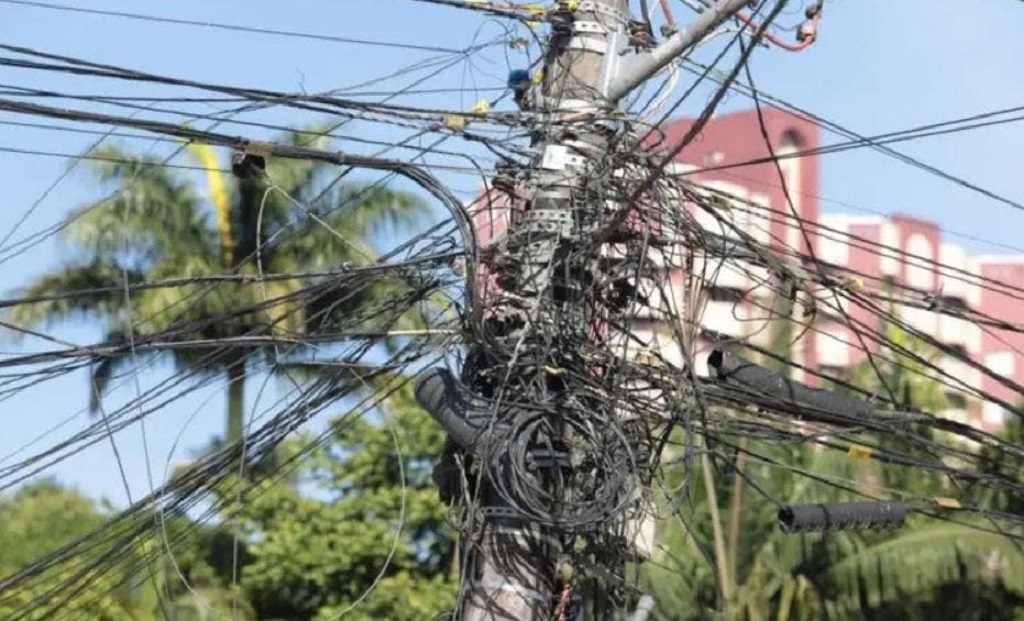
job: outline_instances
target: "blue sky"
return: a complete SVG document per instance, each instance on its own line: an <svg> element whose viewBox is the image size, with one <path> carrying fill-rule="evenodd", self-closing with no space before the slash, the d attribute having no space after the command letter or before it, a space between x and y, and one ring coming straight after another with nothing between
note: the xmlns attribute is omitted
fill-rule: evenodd
<svg viewBox="0 0 1024 621"><path fill-rule="evenodd" d="M819 43L800 55L761 49L752 65L759 88L868 136L1023 104L1024 5L1014 0L989 0L968 3L945 0L833 0L827 4ZM323 91L357 85L427 57L426 53L90 16L0 3L0 42L197 80L292 91ZM474 14L402 0L294 0L288 3L241 0L153 2L117 0L53 0L62 4L330 35L458 48L503 34L501 23ZM825 157L822 184L825 211L903 212L937 219L954 239L957 233L990 242L960 239L972 252L1008 252L1004 246L1024 248L1022 213L865 149ZM178 460L223 426L223 397L216 383L159 414L147 423L145 441L138 425L115 438L134 497L148 490L147 456L158 481L167 462ZM901 144L898 149L1009 197L1024 199L1024 175L1020 171L1020 145L1024 143L1024 125L1008 125ZM19 457L8 457L29 441L37 442L22 459L85 425L86 382L76 373L0 402L0 469ZM63 159L0 152L0 174L5 192L1 234L28 210L67 165ZM48 470L61 479L120 504L125 501L124 485L107 441ZM75 174L63 182L33 211L13 239L56 224L69 209L99 194L85 176ZM96 137L0 125L0 147L73 154L82 151ZM500 46L472 67L461 65L424 85L431 88L501 87L509 69ZM68 256L57 243L46 243L1 264L0 289L9 290ZM97 81L5 69L0 84L95 94ZM469 108L478 96L472 92L403 99L420 106ZM99 336L96 326L70 325L55 331L63 338L85 345ZM292 111L272 111L257 117L268 122L291 124L311 120ZM362 125L346 130L364 138L391 140L397 133ZM176 92L127 84L115 86L117 95ZM726 100L723 110L745 108L750 102L736 94ZM165 369L140 375L144 389L160 380ZM467 177L447 177L458 189L470 190L474 183ZM363 89L388 90L412 80L408 77ZM135 393L132 386L111 395L112 404ZM684 112L695 112L706 98L694 97ZM1 342L2 356L17 350L17 344ZM526 66L525 58L510 51L515 66ZM33 121L3 113L0 120ZM60 423L64 426L39 440L39 436ZM794 25L800 19L792 13L783 22ZM677 1L677 15L686 16L685 6Z"/></svg>

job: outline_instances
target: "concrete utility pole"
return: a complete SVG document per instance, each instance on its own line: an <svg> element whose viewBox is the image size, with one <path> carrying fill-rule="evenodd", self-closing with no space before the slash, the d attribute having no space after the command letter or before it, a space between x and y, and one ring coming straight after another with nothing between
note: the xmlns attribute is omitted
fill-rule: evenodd
<svg viewBox="0 0 1024 621"><path fill-rule="evenodd" d="M600 249L593 248L583 257L565 251L587 246L586 237L595 231L607 206L602 199L587 198L587 176L593 165L605 157L622 122L616 115L618 101L749 3L749 0L722 0L655 49L639 44L629 17L629 0L562 0L548 14L551 33L542 82L519 93L522 107L544 116L533 142L538 155L526 182L527 204L521 216L512 220L498 253L512 259L512 276L503 287L520 301L505 314L517 315L518 327L497 337L516 355L490 364L506 374L509 389L501 401L522 401L538 389L556 419L567 388L549 379L552 367L588 369L580 354L595 318L584 302L588 285L578 280L583 269ZM463 544L466 550L461 599L454 618L460 621L547 621L554 618L565 619L565 578L560 575L559 558L564 534L559 527L519 513L496 490L511 488L500 467L481 475L475 499L483 517ZM509 451L508 434L517 414L497 408L495 424L487 401L470 393L477 381L466 376L464 386L441 369L422 374L416 392L421 403L448 431L450 440L470 457L491 465ZM536 468L536 484L550 493L552 514L556 514L570 464L552 456L547 467ZM556 422L548 428L549 444L567 446L565 432Z"/></svg>
<svg viewBox="0 0 1024 621"><path fill-rule="evenodd" d="M607 134L595 132L594 117L600 118L612 107L602 94L608 78L606 56L617 40L624 40L629 16L627 0L589 0L561 3L562 19L554 24L539 92L531 93L530 109L550 115L534 143L539 152L533 174L534 196L521 221L510 223L509 240L522 239L522 251L516 294L531 300L526 326L574 325L579 331L570 337L576 343L566 343L567 349L576 349L585 336L586 319L579 301L552 302L557 271L564 277L565 266L559 266L556 256L560 247L579 237L576 209L592 211L599 206L575 204L574 197L583 185L589 160L605 151ZM459 621L493 621L500 619L543 621L556 618L556 610L568 604L559 600L559 569L556 565L561 544L559 531L524 519L486 519L481 530L478 580ZM536 367L522 371L544 374L542 369Z"/></svg>

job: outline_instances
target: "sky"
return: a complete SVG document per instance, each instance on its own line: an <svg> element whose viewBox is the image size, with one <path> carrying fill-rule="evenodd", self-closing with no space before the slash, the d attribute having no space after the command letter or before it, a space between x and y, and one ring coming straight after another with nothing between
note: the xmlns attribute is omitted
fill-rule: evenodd
<svg viewBox="0 0 1024 621"><path fill-rule="evenodd" d="M1014 0L832 0L827 3L818 43L798 55L773 49L758 50L751 67L759 89L867 136L1023 105L1024 4ZM0 42L152 72L212 82L287 91L390 90L425 73L374 84L366 83L437 53L221 30L217 28L144 22L57 10L0 0ZM286 3L257 0L177 0L173 3L118 0L52 0L53 4L324 35L459 49L506 35L501 22L471 13L404 0L292 0ZM938 220L950 239L977 254L1024 253L1024 213L865 149L826 156L822 163L822 210L871 214L900 212ZM163 477L168 465L183 459L223 427L223 386L214 383L146 421L114 436L117 452L108 440L45 471L82 490L120 505L145 493ZM67 158L25 154L23 150L71 155L82 151L97 137L0 124L0 175L4 190L0 237L24 217L10 241L57 224L71 209L100 195L101 190L84 174L73 173L46 194L68 165ZM77 372L0 401L0 470L83 428L88 423L86 378ZM900 144L897 149L1003 195L1024 201L1020 148L1024 141L1024 124L1009 125ZM529 64L524 55L497 46L479 63L458 65L420 87L469 89L462 93L410 96L400 101L418 106L468 109L484 92L471 89L503 86L508 70ZM0 290L11 291L30 277L70 259L67 248L52 240L12 257L0 251ZM97 94L95 80L5 68L0 75L0 90L13 86ZM54 327L52 334L85 345L101 337L99 326L81 322ZM276 109L258 117L265 122L297 125L312 118ZM391 141L396 131L360 125L344 130L362 138ZM161 367L138 375L142 391L165 378L169 369ZM734 94L725 100L721 112L749 107L749 100ZM117 85L117 95L158 92L153 86ZM0 339L0 357L18 353L26 345ZM444 179L466 193L474 188L471 178L453 176ZM135 385L127 385L110 395L111 405L136 393ZM707 98L693 99L679 114L695 114ZM38 121L1 112L0 121ZM783 24L798 24L800 12L788 11ZM675 2L678 17L688 15L682 2ZM182 89L163 89L160 95L183 94ZM825 144L843 140L824 133Z"/></svg>

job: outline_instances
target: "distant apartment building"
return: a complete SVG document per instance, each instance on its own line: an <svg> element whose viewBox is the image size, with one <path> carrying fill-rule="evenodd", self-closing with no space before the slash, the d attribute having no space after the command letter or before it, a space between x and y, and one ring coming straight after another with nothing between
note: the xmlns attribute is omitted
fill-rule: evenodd
<svg viewBox="0 0 1024 621"><path fill-rule="evenodd" d="M722 209L717 216L780 255L812 257L834 266L834 277L880 292L886 279L899 284L899 291L910 291L917 304L894 307L901 320L950 349L962 352L991 372L1024 386L1024 335L918 306L973 312L1002 321L1024 323L1024 256L970 256L963 247L945 240L937 223L902 215L887 217L820 213L819 158L812 154L822 143L817 125L779 110L765 109L761 118L752 110L715 117L679 156L670 171L735 199L733 208ZM804 317L814 307L812 329L802 330L789 355L797 366L828 376L839 376L879 349L878 343L857 336L856 326L879 328L878 314L822 289L818 302L799 301L795 313ZM738 261L721 262L707 256L700 265L708 277L700 321L704 328L727 338L763 340L768 331L767 309L771 306L774 288L765 269ZM998 405L971 398L972 388L1016 405L1024 396L989 375L947 355L935 361L963 390L949 390L950 416L990 431L1002 425L1004 412ZM474 221L482 243L495 238L506 230L508 213L502 204L481 202L474 208ZM668 270L660 283L674 308L681 309L684 275ZM639 337L664 350L673 346L660 340L657 316L637 322L635 330ZM738 234L701 210L690 210L701 227L730 237ZM665 144L675 144L692 126L693 120L683 119L663 126ZM704 373L708 341L698 341L698 373ZM815 374L796 369L793 378L816 385ZM666 358L682 360L678 352L665 351Z"/></svg>

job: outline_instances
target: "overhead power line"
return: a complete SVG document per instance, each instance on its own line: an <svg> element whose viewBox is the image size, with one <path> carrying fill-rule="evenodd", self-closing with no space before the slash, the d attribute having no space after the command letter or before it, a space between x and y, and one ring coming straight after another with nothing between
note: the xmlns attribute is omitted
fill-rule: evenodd
<svg viewBox="0 0 1024 621"><path fill-rule="evenodd" d="M277 29L272 29L215 22L166 17L135 13L54 4L29 0L0 0L0 3L49 10L114 17L156 23L209 28L214 29L329 42L440 53L463 53L460 49L353 38Z"/></svg>
<svg viewBox="0 0 1024 621"><path fill-rule="evenodd" d="M724 164L704 167L675 174L682 177L711 172L722 171L775 162L787 159L797 159L825 155L863 148L881 148L889 144L907 142L924 138L954 134L1024 121L1024 116L1020 115L996 120L992 117L1022 111L1021 106L1000 110L987 112L938 123L929 124L895 132L891 132L871 137L861 137L846 142L832 144L784 154L775 154ZM938 169L934 169L934 174L954 182L961 186L1015 209L1024 210L1024 204L962 179L953 176Z"/></svg>
<svg viewBox="0 0 1024 621"><path fill-rule="evenodd" d="M308 95L230 86L172 77L129 69L124 67L89 61L80 58L50 53L24 47L0 43L0 49L24 55L34 56L57 62L49 63L5 57L0 58L0 65L35 70L94 76L120 80L155 83L174 86L180 86L244 97L256 102L287 106L305 110L338 115L345 114L338 109L354 108L362 111L404 115L408 118L439 115L452 111L446 110L433 110L376 102L365 102L341 99L320 94ZM485 117L489 120L517 117L521 114L491 115Z"/></svg>
<svg viewBox="0 0 1024 621"><path fill-rule="evenodd" d="M107 101L126 102L160 102L183 103L222 104L250 103L251 98L237 97L192 97L170 96L123 96L92 94L50 93L40 91L18 90L14 89L5 91L0 86L0 95L11 97L42 97L93 100L103 99ZM495 94L505 92L507 88L497 87L481 87L475 88L465 87L451 88L411 89L397 93L403 96L411 96L445 94L488 93ZM375 91L357 91L345 92L346 97L365 97L369 98L390 97L395 95L397 91L377 90Z"/></svg>
<svg viewBox="0 0 1024 621"><path fill-rule="evenodd" d="M344 421L368 415L397 381L423 371L419 401L444 427L449 439L433 477L463 538L458 572L464 585L453 618L475 621L503 606L506 616L525 619L575 618L588 605L595 619L620 617L646 561L632 534L636 520L661 518L650 508L663 506L687 526L686 485L667 484L688 455L699 455L702 474L729 471L749 486L752 501L784 506L773 486L759 484L766 463L827 489L866 495L854 475L816 472L788 449L796 443L945 480L958 514L1022 523L979 493L1024 494L1016 471L984 462L967 440L1005 456L1024 457L1024 449L968 425L921 413L890 390L884 372L902 369L931 379L958 395L1011 409L1002 391L984 392L994 371L983 368L975 351L922 333L909 309L969 322L996 338L1024 332L1024 325L992 319L966 297L882 281L882 270L818 256L811 238L843 242L852 251L896 259L900 265L1022 300L1024 289L930 255L914 254L804 216L788 199L800 193L775 166L789 209L779 209L670 173L668 159L641 138L649 125L597 95L611 74L636 73L625 61L607 72L596 50L639 35L638 55L663 56L635 25L628 0L528 4L419 0L550 23L539 81L512 65L509 84L518 112L495 111L503 95L467 112L338 99L341 89L313 96L220 85L142 72L0 44L0 49L43 58L0 58L0 65L125 80L209 91L238 108L194 115L176 105L135 105L128 98L73 96L0 84L0 112L39 118L0 119L0 125L101 136L84 156L0 146L6 153L81 159L130 156L95 148L108 137L205 144L235 149L235 207L268 218L250 231L227 228L239 243L230 262L182 274L134 270L153 253L145 238L119 223L120 199L142 186L142 166L166 166L177 154L144 153L108 196L84 205L62 222L7 247L9 257L63 229L75 241L86 213L102 217L83 223L127 248L119 253L98 247L99 277L30 285L0 301L0 310L80 308L87 299L122 299L126 313L98 317L110 329L128 317L129 338L114 334L95 345L70 344L13 318L9 329L51 343L42 350L0 357L0 402L98 362L170 351L196 359L87 426L16 462L0 459L0 493L137 423L181 397L203 371L244 355L251 374L282 373L294 362L332 370L255 409L242 430L104 525L0 581L0 603L18 607L9 619L55 614L95 578L129 579L177 550L179 533L160 532L153 511L193 514L198 529L268 488L230 488L255 458L273 457L278 444L344 398ZM277 261L295 240L310 248L359 244L346 219L400 175L443 203L451 216L415 231L364 266L339 253L318 263ZM272 129L239 115L284 105L332 115L331 135L353 120L388 126L380 151L362 156L328 151L318 126L289 132L273 143L213 131L229 124ZM825 379L837 374L814 360L792 359L803 334L824 335L867 357L878 380L834 378L856 401L802 384L798 377ZM714 62L725 62L735 44L743 50L696 124L709 120L788 0L762 0L749 21ZM962 120L820 147L817 155L968 129ZM914 487L885 478L869 491L900 502L899 513L931 514L938 503ZM272 160L278 157L339 165L295 190ZM469 170L491 181L467 203L431 171ZM707 303L734 302L736 326L712 328L701 314ZM467 64L462 84L477 83L467 51L386 98L409 92L458 63ZM675 71L665 78L665 96L642 110L653 119L674 95ZM933 359L890 335L890 325L938 352ZM504 238L476 217L494 209L507 218ZM337 185L357 168L379 172L372 184ZM748 0L720 0L710 11L751 11ZM728 602L743 587L723 572L721 602ZM174 248L190 251L190 241L156 222ZM319 442L302 435L289 467ZM707 528L691 529L698 553L709 549ZM716 550L708 574L737 565ZM429 330L397 331L407 317L421 318ZM90 98L85 110L40 104ZM501 600L538 593L516 612ZM211 228L203 252L216 257L218 231ZM701 28L680 23L680 31L713 33L708 12ZM99 105L133 109L131 117L98 112ZM843 503L838 509L867 522L871 515ZM690 98L703 76L671 106L670 115ZM471 168L439 166L457 153ZM785 330L766 325L780 311L787 316ZM177 213L147 200L156 218ZM804 232L806 245L788 243L790 231ZM134 554L160 535L153 555ZM760 368L742 355L754 354L774 368ZM43 2L0 0L7 4L54 7ZM286 464L275 463L274 477L288 477ZM387 155L398 148L416 150L413 157ZM693 215L715 218L721 234ZM744 280L718 281L726 269ZM759 344L762 317L770 344ZM1010 377L1000 387L1024 392ZM804 374L786 378L783 366ZM679 447L679 462L664 450Z"/></svg>
<svg viewBox="0 0 1024 621"><path fill-rule="evenodd" d="M755 90L746 85L734 83L731 89L749 98L756 96L761 98L774 108L788 112L809 121L822 128L852 140L849 145L858 144L869 147L885 155L1006 205L1017 208L1017 202L940 168L887 146L890 143L902 141L903 139L879 142L877 137L872 138L858 133L842 125L768 93L760 89ZM981 119L1021 111L1021 106L1000 110L987 112L960 119L927 126L918 130ZM708 76L717 81L723 79L711 67L686 58L684 64L686 70L696 75ZM1016 118L975 125L965 129L980 128L1020 120ZM923 137L956 132L938 131L933 133L923 134L917 137ZM831 149L839 145L832 145L824 148ZM885 134L881 138L893 135Z"/></svg>

